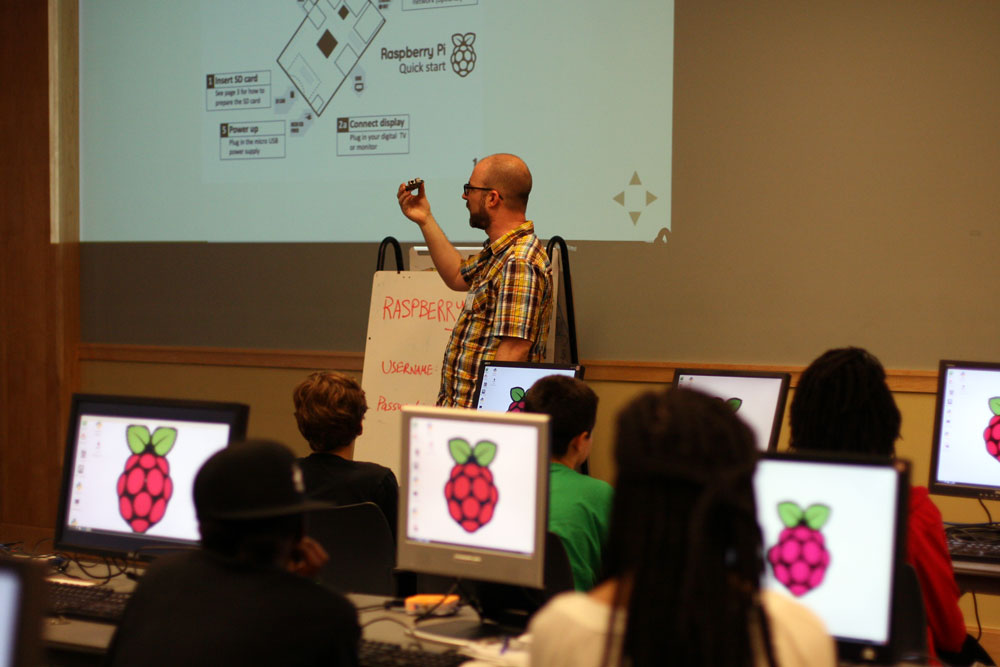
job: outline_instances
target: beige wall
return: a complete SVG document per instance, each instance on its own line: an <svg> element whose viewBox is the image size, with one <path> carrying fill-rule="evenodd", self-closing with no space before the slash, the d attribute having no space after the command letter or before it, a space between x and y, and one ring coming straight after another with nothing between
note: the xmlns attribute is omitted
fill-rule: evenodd
<svg viewBox="0 0 1000 667"><path fill-rule="evenodd" d="M307 370L154 363L90 361L81 364L81 391L91 392L239 401L251 405L249 431L250 437L266 437L278 439L304 455L309 449L297 431L292 414L291 391L306 374ZM895 397L903 416L902 439L897 445L897 455L911 461L913 484L926 484L928 480L931 439L934 416L934 393L897 393ZM658 383L594 381L590 383L601 398L591 461L592 475L613 482L612 446L615 415L622 406L642 391L664 387ZM973 522L986 520L978 502L970 499L935 496L934 500L947 521ZM981 620L986 628L1000 628L1000 596L978 595ZM962 607L968 624L975 625L971 594L962 598ZM787 412L778 449L788 448ZM1000 505L990 502L990 511L1000 518Z"/></svg>

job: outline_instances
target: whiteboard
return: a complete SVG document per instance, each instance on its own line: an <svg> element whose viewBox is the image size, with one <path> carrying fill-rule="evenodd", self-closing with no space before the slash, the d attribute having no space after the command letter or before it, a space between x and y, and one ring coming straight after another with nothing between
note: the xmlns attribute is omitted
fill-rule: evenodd
<svg viewBox="0 0 1000 667"><path fill-rule="evenodd" d="M451 332L464 305L466 292L453 291L445 285L436 270L426 271L377 271L373 279L362 379L369 409L363 424L363 431L356 441L354 458L378 463L391 468L400 479L401 437L400 409L405 405L434 405L437 400L444 354ZM546 358L551 361L559 300L554 296ZM558 295L558 252L553 267L553 294Z"/></svg>
<svg viewBox="0 0 1000 667"><path fill-rule="evenodd" d="M400 409L404 404L434 405L437 399L444 353L452 329L464 305L465 293L452 290L445 285L436 271L379 271L374 275L367 333L362 382L369 408L363 424L363 432L355 443L355 459L376 462L391 468L400 479L401 430Z"/></svg>

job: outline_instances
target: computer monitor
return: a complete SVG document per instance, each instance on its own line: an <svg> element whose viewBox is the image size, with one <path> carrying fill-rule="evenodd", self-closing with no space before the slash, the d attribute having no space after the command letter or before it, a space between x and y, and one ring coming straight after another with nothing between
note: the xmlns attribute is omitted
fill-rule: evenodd
<svg viewBox="0 0 1000 667"><path fill-rule="evenodd" d="M583 378L583 367L576 364L560 364L494 361L484 361L479 370L473 404L476 409L500 412L517 412L523 410L523 398L528 389L540 378L556 374L579 378Z"/></svg>
<svg viewBox="0 0 1000 667"><path fill-rule="evenodd" d="M752 428L758 449L772 451L776 449L784 412L790 379L790 373L778 372L708 369L675 369L673 386L697 390L723 400Z"/></svg>
<svg viewBox="0 0 1000 667"><path fill-rule="evenodd" d="M42 664L40 650L44 601L44 590L42 584L42 573L36 564L26 559L13 559L0 559L0 667L15 667Z"/></svg>
<svg viewBox="0 0 1000 667"><path fill-rule="evenodd" d="M905 548L909 483L907 462L769 453L759 461L754 481L758 521L761 528L766 562L762 586L791 596L817 614L836 639L840 660L891 663L896 659L893 632L893 596L896 574L902 565Z"/></svg>
<svg viewBox="0 0 1000 667"><path fill-rule="evenodd" d="M958 496L1000 499L1000 401L1000 363L941 360L939 366L938 383L929 486L931 493Z"/></svg>
<svg viewBox="0 0 1000 667"><path fill-rule="evenodd" d="M547 415L477 411L453 408L406 406L402 410L402 473L398 522L397 565L400 569L464 580L540 589L544 587L545 546L548 506L548 449L549 419ZM459 623L454 627L433 627L436 635L470 638L491 633L478 623Z"/></svg>
<svg viewBox="0 0 1000 667"><path fill-rule="evenodd" d="M544 535L547 528L548 482L548 415L503 413L436 407L404 406L402 410L402 479L398 525L398 567L418 572L481 580L539 588L543 587Z"/></svg>
<svg viewBox="0 0 1000 667"><path fill-rule="evenodd" d="M56 548L73 551L148 559L165 552L196 546L200 538L192 495L193 481L202 464L217 451L245 437L249 408L245 404L186 400L75 394L71 405L55 539Z"/></svg>

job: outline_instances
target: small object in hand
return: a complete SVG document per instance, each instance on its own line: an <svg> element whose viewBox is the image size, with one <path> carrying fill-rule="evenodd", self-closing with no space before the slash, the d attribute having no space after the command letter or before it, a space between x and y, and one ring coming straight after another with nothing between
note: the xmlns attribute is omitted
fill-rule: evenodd
<svg viewBox="0 0 1000 667"><path fill-rule="evenodd" d="M416 178L408 181L406 185L406 190L409 191L417 190L424 182L421 178Z"/></svg>

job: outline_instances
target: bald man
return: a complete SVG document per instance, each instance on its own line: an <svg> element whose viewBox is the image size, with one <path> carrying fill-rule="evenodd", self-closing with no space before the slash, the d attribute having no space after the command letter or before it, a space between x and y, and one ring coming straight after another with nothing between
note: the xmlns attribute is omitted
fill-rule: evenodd
<svg viewBox="0 0 1000 667"><path fill-rule="evenodd" d="M471 227L483 230L488 237L481 252L464 260L436 222L421 182L415 193L405 183L399 186L397 196L402 213L420 227L434 264L445 283L454 290L469 293L445 351L437 405L472 407L475 384L480 366L485 360L543 361L552 301L552 284L549 260L525 213L533 180L527 165L514 154L494 154L478 161L463 191Z"/></svg>

